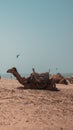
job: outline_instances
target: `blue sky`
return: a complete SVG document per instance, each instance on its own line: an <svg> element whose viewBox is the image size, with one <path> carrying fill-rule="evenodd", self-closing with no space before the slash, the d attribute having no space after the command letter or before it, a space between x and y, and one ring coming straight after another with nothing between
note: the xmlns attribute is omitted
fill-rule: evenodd
<svg viewBox="0 0 73 130"><path fill-rule="evenodd" d="M73 0L0 0L0 73L5 73L8 68L10 68L14 66L18 69L20 73L29 73L32 71L32 67L33 67L39 72L44 72L49 70L50 67L51 73L53 73L57 71L66 73L67 72L72 72L73 74ZM17 54L21 54L20 55L17 59L16 56ZM58 68L57 70L55 69Z"/></svg>

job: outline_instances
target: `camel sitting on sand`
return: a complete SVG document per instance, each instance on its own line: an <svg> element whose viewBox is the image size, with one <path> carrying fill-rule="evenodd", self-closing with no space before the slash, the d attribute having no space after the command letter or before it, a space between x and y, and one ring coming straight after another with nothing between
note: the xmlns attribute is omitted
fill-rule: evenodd
<svg viewBox="0 0 73 130"><path fill-rule="evenodd" d="M73 76L69 77L67 77L66 80L71 84L73 84Z"/></svg>
<svg viewBox="0 0 73 130"><path fill-rule="evenodd" d="M27 89L46 89L53 90L57 90L56 85L52 79L49 79L49 73L40 73L42 74L36 73L33 69L33 74L32 72L30 76L25 78L26 77L23 77L20 75L15 67L12 68L7 70L7 73L10 73L14 75L19 82L23 85L24 85L24 88Z"/></svg>
<svg viewBox="0 0 73 130"><path fill-rule="evenodd" d="M51 79L55 81L54 82L59 84L63 84L67 85L68 83L66 79L59 73L56 74L51 76Z"/></svg>

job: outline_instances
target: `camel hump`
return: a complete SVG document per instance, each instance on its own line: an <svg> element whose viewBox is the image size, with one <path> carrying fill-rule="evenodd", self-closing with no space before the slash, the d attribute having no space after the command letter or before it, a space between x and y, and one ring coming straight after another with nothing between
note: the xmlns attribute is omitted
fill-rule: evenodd
<svg viewBox="0 0 73 130"><path fill-rule="evenodd" d="M47 72L39 74L39 77L41 77L45 80L48 80L49 78L49 72Z"/></svg>
<svg viewBox="0 0 73 130"><path fill-rule="evenodd" d="M49 78L49 73L47 72L45 73L32 73L31 75L31 79L34 79L35 81L40 83L41 82L48 82Z"/></svg>

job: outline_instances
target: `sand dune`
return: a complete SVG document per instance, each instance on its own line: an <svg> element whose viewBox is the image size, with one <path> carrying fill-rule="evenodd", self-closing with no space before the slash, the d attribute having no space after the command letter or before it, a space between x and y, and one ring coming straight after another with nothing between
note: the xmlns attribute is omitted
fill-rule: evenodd
<svg viewBox="0 0 73 130"><path fill-rule="evenodd" d="M28 89L28 90L23 89L23 85L19 84L17 80L7 79L1 79L0 82L0 130L73 130L73 85L62 85L58 84L57 87L61 91L57 91L41 90L32 90Z"/></svg>

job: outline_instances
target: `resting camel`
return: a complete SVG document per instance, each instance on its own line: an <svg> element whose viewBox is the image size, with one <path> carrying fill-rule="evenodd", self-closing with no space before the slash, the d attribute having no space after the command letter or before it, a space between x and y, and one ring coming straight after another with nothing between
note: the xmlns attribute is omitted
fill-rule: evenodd
<svg viewBox="0 0 73 130"><path fill-rule="evenodd" d="M26 77L23 77L20 75L15 67L12 68L7 70L7 73L9 73L13 74L20 83L20 84L24 85L24 89L46 89L53 90L57 90L55 83L54 84L53 80L49 79L49 73L40 73L42 74L36 73L33 69L33 74L32 72L30 76L25 78Z"/></svg>
<svg viewBox="0 0 73 130"><path fill-rule="evenodd" d="M55 83L63 84L67 85L68 83L66 79L59 73L56 74L51 76L51 79L54 80Z"/></svg>
<svg viewBox="0 0 73 130"><path fill-rule="evenodd" d="M73 84L73 76L69 77L65 79L71 84Z"/></svg>

